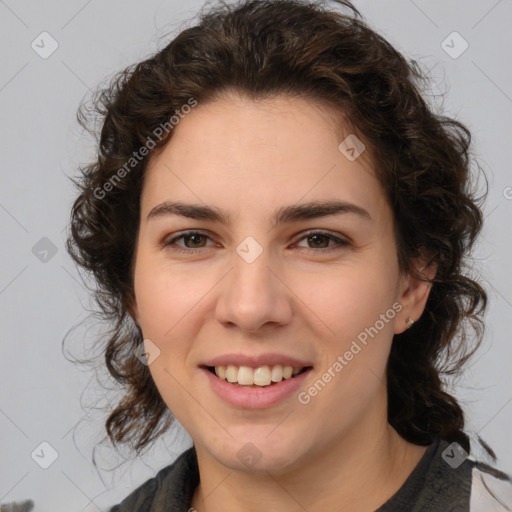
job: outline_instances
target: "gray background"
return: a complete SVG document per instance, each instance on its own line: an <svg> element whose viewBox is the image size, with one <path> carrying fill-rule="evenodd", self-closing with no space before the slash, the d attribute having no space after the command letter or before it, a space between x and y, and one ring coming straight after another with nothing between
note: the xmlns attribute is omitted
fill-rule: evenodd
<svg viewBox="0 0 512 512"><path fill-rule="evenodd" d="M86 94L116 71L151 54L165 43L164 35L184 28L183 20L190 19L203 2L151 1L92 0L0 1L0 37L2 64L0 69L1 157L0 225L1 229L0 304L2 339L0 410L0 502L34 498L37 512L105 510L178 455L191 441L179 425L154 446L149 453L132 461L101 444L105 414L100 408L115 398L115 391L106 392L91 369L72 364L63 357L61 343L68 330L86 317L91 300L64 248L70 206L75 192L68 178L91 156L94 141L80 131L74 118L77 107ZM481 434L500 456L499 467L512 474L512 447L510 441L512 409L510 318L512 314L512 279L510 271L512 200L512 176L510 169L512 95L510 62L512 9L511 0L450 1L402 0L385 1L355 0L355 4L378 31L411 58L417 59L432 74L435 105L466 123L473 132L475 153L488 174L490 189L485 211L486 227L475 255L477 267L483 274L490 296L485 343L454 389L467 411L469 432ZM92 343L99 331L93 322L85 322L68 337L74 354L92 355ZM45 31L60 45L54 53L42 59L54 44ZM39 467L52 461L52 448L59 455L47 470ZM97 468L90 462L96 444ZM465 39L470 47L460 55ZM463 37L451 36L455 30Z"/></svg>

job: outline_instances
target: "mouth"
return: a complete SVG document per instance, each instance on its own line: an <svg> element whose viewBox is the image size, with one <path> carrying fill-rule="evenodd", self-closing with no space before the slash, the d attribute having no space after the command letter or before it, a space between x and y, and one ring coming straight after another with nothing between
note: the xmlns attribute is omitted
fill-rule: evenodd
<svg viewBox="0 0 512 512"><path fill-rule="evenodd" d="M276 364L271 366L265 365L256 367L231 365L205 366L202 367L221 380L238 387L251 388L264 388L273 386L285 380L293 379L312 369L312 366L292 367L294 366Z"/></svg>
<svg viewBox="0 0 512 512"><path fill-rule="evenodd" d="M230 364L219 365L218 363L214 366L204 365L199 368L206 377L209 388L225 403L237 409L256 410L268 410L288 400L304 386L309 375L313 370L313 366L294 366L279 364L266 365L252 366L238 366Z"/></svg>
<svg viewBox="0 0 512 512"><path fill-rule="evenodd" d="M202 362L199 368L206 378L205 382L210 390L225 403L237 409L267 410L288 403L292 396L304 386L313 370L313 365L310 359L303 359L281 353L249 354L234 353L220 355Z"/></svg>

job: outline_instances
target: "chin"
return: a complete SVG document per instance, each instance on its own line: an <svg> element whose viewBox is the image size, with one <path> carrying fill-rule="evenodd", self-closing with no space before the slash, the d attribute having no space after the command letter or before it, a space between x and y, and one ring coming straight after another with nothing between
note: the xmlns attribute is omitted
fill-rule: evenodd
<svg viewBox="0 0 512 512"><path fill-rule="evenodd" d="M283 436L269 435L271 429L265 428L264 431L248 432L247 429L238 436L226 439L223 444L215 443L209 451L221 464L233 470L240 471L263 471L275 473L283 472L296 465L301 458L298 448L304 449L303 442L304 437L297 439L289 434L283 426Z"/></svg>

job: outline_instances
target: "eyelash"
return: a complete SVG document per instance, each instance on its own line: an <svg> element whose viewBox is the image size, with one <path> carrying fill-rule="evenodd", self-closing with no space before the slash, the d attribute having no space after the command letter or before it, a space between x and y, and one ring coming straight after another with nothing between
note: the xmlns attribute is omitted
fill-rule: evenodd
<svg viewBox="0 0 512 512"><path fill-rule="evenodd" d="M336 242L338 245L331 248L319 248L315 249L302 247L300 248L311 254L317 254L320 252L324 254L328 254L341 248L352 244L349 241L338 237L329 232L318 230L312 230L303 234L297 243L312 236L319 235L327 237ZM164 240L161 245L178 253L185 254L190 254L195 252L199 252L207 247L202 247L194 249L192 248L180 248L179 246L171 247L177 241L188 236L197 235L201 235L211 239L209 235L200 231L187 231L169 240Z"/></svg>

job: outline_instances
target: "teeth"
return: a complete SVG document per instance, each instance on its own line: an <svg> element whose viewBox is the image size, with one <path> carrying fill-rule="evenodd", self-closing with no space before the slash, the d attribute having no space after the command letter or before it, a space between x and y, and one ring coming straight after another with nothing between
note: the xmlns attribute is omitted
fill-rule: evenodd
<svg viewBox="0 0 512 512"><path fill-rule="evenodd" d="M237 382L238 374L238 368L233 365L228 365L226 369L225 376L227 381L232 383Z"/></svg>
<svg viewBox="0 0 512 512"><path fill-rule="evenodd" d="M303 367L294 368L291 366L276 365L271 368L265 365L257 368L253 368L246 366L242 366L238 367L234 365L226 366L215 366L215 373L220 379L225 380L231 383L237 383L241 385L252 386L250 385L261 386L268 386L272 383L279 382L284 379L288 379L299 374L303 369Z"/></svg>
<svg viewBox="0 0 512 512"><path fill-rule="evenodd" d="M244 385L253 385L254 381L254 374L253 370L249 367L243 366L241 366L238 371L238 378L237 380L239 384Z"/></svg>
<svg viewBox="0 0 512 512"><path fill-rule="evenodd" d="M253 371L250 369L253 374L253 380L255 385L262 386L266 386L270 385L271 381L271 375L270 370L268 366L265 366L257 368ZM242 369L240 367L240 372ZM240 384L240 379L239 382Z"/></svg>
<svg viewBox="0 0 512 512"><path fill-rule="evenodd" d="M278 382L282 380L283 378L283 368L281 365L277 365L272 368L271 377L272 382Z"/></svg>

